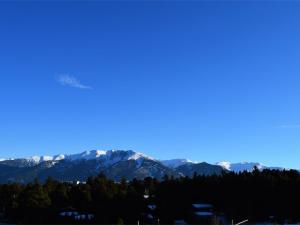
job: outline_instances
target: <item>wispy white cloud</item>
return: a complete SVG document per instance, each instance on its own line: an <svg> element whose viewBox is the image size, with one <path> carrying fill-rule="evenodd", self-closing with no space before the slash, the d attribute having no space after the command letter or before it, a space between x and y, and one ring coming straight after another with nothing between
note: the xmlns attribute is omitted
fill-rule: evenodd
<svg viewBox="0 0 300 225"><path fill-rule="evenodd" d="M286 129L300 129L300 124L284 124L277 126L277 128Z"/></svg>
<svg viewBox="0 0 300 225"><path fill-rule="evenodd" d="M87 89L91 90L94 89L90 86L85 85L83 84L76 78L67 74L61 74L63 75L59 75L58 79L57 77L57 82L62 85L65 86L74 87L72 88Z"/></svg>

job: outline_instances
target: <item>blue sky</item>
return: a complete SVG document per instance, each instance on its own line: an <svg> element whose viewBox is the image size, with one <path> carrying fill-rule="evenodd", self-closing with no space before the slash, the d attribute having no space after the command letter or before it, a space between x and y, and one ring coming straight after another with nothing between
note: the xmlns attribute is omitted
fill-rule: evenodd
<svg viewBox="0 0 300 225"><path fill-rule="evenodd" d="M216 162L221 160L238 161L258 161L266 164L299 168L300 148L300 28L300 3L296 2L196 2L136 2L89 2L30 2L0 3L0 138L0 157L11 157L78 152L91 149L133 149L161 159L172 158L188 158L200 161Z"/></svg>

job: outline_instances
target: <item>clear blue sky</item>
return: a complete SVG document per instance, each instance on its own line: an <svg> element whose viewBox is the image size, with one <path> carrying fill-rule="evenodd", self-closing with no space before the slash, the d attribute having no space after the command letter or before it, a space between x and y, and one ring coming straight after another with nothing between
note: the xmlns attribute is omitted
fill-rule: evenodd
<svg viewBox="0 0 300 225"><path fill-rule="evenodd" d="M75 153L91 149L133 149L158 158L188 158L201 161L216 162L221 160L238 161L258 161L266 164L300 168L300 2L295 2L220 2L136 2L91 2L73 2L36 2L0 3L0 158L63 153Z"/></svg>

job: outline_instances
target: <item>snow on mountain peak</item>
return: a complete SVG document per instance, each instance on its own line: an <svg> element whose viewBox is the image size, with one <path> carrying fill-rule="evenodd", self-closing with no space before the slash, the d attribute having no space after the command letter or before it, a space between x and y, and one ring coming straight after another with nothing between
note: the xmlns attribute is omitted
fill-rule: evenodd
<svg viewBox="0 0 300 225"><path fill-rule="evenodd" d="M43 156L39 159L42 161L49 161L53 160L53 157L51 156Z"/></svg>
<svg viewBox="0 0 300 225"><path fill-rule="evenodd" d="M53 157L54 162L55 161L59 161L65 159L66 156L62 154L58 155L57 155Z"/></svg>
<svg viewBox="0 0 300 225"><path fill-rule="evenodd" d="M108 151L100 150L93 150L89 151L85 151L81 153L77 154L68 155L64 157L64 159L71 160L71 161L82 160L89 160L96 159L103 155L106 155Z"/></svg>
<svg viewBox="0 0 300 225"><path fill-rule="evenodd" d="M109 151L101 150L93 150L91 151L86 151L82 153L71 155L64 157L68 160L73 160L71 161L78 160L84 160L101 159L105 159L103 158L114 160L118 160L118 158L121 160L137 160L141 158L148 158L150 159L151 158L141 153L132 151L133 150L107 150Z"/></svg>
<svg viewBox="0 0 300 225"><path fill-rule="evenodd" d="M33 165L48 161L50 161L57 162L62 160L73 161L99 160L103 161L106 165L111 165L120 161L133 160L137 161L138 165L141 165L144 159L149 159L154 160L153 158L149 157L142 153L137 152L130 150L91 150L89 151L85 151L81 153L75 154L66 155L62 154L53 156L34 156L26 158L24 158L30 165L34 164ZM0 161L4 161L8 159L6 159L0 159Z"/></svg>
<svg viewBox="0 0 300 225"><path fill-rule="evenodd" d="M230 167L231 167L231 163L227 161L222 161L215 164L218 165L222 167L227 170L231 170Z"/></svg>
<svg viewBox="0 0 300 225"><path fill-rule="evenodd" d="M53 157L51 156L33 156L25 159L28 161L34 163L38 163L48 161L52 161L53 159Z"/></svg>
<svg viewBox="0 0 300 225"><path fill-rule="evenodd" d="M137 160L141 158L145 158L149 159L154 160L154 159L142 153L132 151L132 156L131 154L128 158L128 160Z"/></svg>
<svg viewBox="0 0 300 225"><path fill-rule="evenodd" d="M256 166L259 170L268 169L284 169L282 168L268 167L260 163L252 162L247 162L235 163L231 163L226 161L223 161L219 162L215 165L218 165L230 171L237 172L241 172L245 171L252 172Z"/></svg>

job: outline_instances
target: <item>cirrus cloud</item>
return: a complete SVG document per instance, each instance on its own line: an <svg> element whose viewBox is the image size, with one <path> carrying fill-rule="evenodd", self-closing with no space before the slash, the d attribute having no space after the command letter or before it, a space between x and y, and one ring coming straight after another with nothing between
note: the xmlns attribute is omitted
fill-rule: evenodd
<svg viewBox="0 0 300 225"><path fill-rule="evenodd" d="M300 128L300 124L283 124L279 126L277 126L278 128L287 129L299 129Z"/></svg>
<svg viewBox="0 0 300 225"><path fill-rule="evenodd" d="M61 74L63 75L59 75L58 79L57 77L57 82L62 85L65 86L74 87L72 88L87 89L91 90L94 89L90 86L82 84L78 79L73 76L71 76L67 74Z"/></svg>

